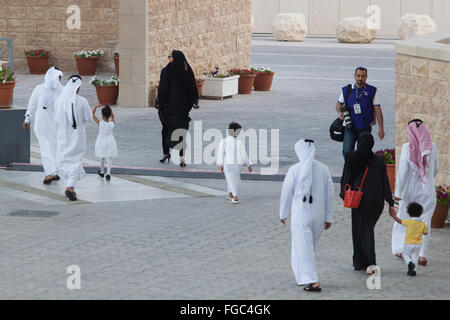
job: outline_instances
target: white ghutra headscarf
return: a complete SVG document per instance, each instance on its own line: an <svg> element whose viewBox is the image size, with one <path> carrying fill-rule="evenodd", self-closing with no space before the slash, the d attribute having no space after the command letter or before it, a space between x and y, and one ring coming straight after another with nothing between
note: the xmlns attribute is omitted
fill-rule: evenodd
<svg viewBox="0 0 450 320"><path fill-rule="evenodd" d="M77 125L76 126L75 110L74 110L78 88L80 87L82 82L81 77L77 75L74 75L69 78L60 95L55 103L56 112L55 110L55 121L59 124L67 122L72 124L72 128L76 129Z"/></svg>
<svg viewBox="0 0 450 320"><path fill-rule="evenodd" d="M60 81L60 77L63 77L63 73L58 69L52 67L47 70L45 76L45 80L44 84L46 89L42 91L43 93L43 101L42 99L43 107L45 108L53 104L56 100L63 87Z"/></svg>
<svg viewBox="0 0 450 320"><path fill-rule="evenodd" d="M306 197L310 193L312 182L312 165L314 161L315 153L315 148L314 143L310 140L307 139L298 141L295 145L295 150L300 162L300 176L299 187L298 192L301 197ZM312 202L312 197L309 201Z"/></svg>

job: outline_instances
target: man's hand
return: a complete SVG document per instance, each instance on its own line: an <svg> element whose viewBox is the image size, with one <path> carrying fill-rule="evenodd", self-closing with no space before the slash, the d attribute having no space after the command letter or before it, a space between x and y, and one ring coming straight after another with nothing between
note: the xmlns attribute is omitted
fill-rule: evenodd
<svg viewBox="0 0 450 320"><path fill-rule="evenodd" d="M396 212L394 207L389 207L389 213L391 217L392 217L396 216Z"/></svg>
<svg viewBox="0 0 450 320"><path fill-rule="evenodd" d="M253 171L252 166L248 166L248 171L251 173Z"/></svg>
<svg viewBox="0 0 450 320"><path fill-rule="evenodd" d="M344 114L343 116L342 112L338 112L338 115L339 119L344 120Z"/></svg>
<svg viewBox="0 0 450 320"><path fill-rule="evenodd" d="M223 173L224 172L224 168L222 165L220 168L220 172Z"/></svg>
<svg viewBox="0 0 450 320"><path fill-rule="evenodd" d="M332 223L328 222L325 222L324 229L327 230L331 227Z"/></svg>
<svg viewBox="0 0 450 320"><path fill-rule="evenodd" d="M383 140L385 134L384 133L384 129L380 127L378 131L378 135L381 141L382 140Z"/></svg>
<svg viewBox="0 0 450 320"><path fill-rule="evenodd" d="M29 129L30 126L28 122L24 122L23 125L22 125L25 130Z"/></svg>
<svg viewBox="0 0 450 320"><path fill-rule="evenodd" d="M280 219L281 223L284 225L286 225L286 219Z"/></svg>

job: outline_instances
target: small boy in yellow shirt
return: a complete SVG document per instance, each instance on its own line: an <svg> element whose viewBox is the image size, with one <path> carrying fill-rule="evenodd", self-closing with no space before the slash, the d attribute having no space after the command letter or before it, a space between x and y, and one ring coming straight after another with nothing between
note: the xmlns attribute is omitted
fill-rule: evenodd
<svg viewBox="0 0 450 320"><path fill-rule="evenodd" d="M414 276L416 275L415 266L417 265L419 253L423 242L422 239L422 235L427 235L428 231L426 225L420 218L423 212L423 207L419 203L415 202L411 202L407 207L407 211L411 219L402 220L397 217L395 213L390 214L396 222L406 227L405 241L402 255L405 262L408 266L408 270L407 275Z"/></svg>

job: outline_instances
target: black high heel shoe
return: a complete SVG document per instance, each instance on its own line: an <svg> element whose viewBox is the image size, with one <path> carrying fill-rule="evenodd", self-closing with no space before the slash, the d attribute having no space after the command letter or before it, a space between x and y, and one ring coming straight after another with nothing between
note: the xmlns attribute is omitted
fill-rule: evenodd
<svg viewBox="0 0 450 320"><path fill-rule="evenodd" d="M162 159L158 160L161 162L159 163L165 163L166 159L168 164L171 156L170 154L168 155L164 155Z"/></svg>

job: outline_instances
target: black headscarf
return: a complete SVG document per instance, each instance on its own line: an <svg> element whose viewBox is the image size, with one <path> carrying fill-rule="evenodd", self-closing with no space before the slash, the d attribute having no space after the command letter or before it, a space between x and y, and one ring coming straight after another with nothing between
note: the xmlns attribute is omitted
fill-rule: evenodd
<svg viewBox="0 0 450 320"><path fill-rule="evenodd" d="M365 169L371 162L374 159L375 155L372 150L374 143L374 139L371 133L367 132L360 135L358 143L357 150L353 152L349 158L351 170L355 173L359 173L364 171Z"/></svg>
<svg viewBox="0 0 450 320"><path fill-rule="evenodd" d="M191 104L194 108L198 108L198 103L199 97L197 88L196 83L195 76L191 67L187 61L183 51L173 50L171 54L173 58L173 61L170 65L176 76L177 80L186 91L188 95L190 106Z"/></svg>

